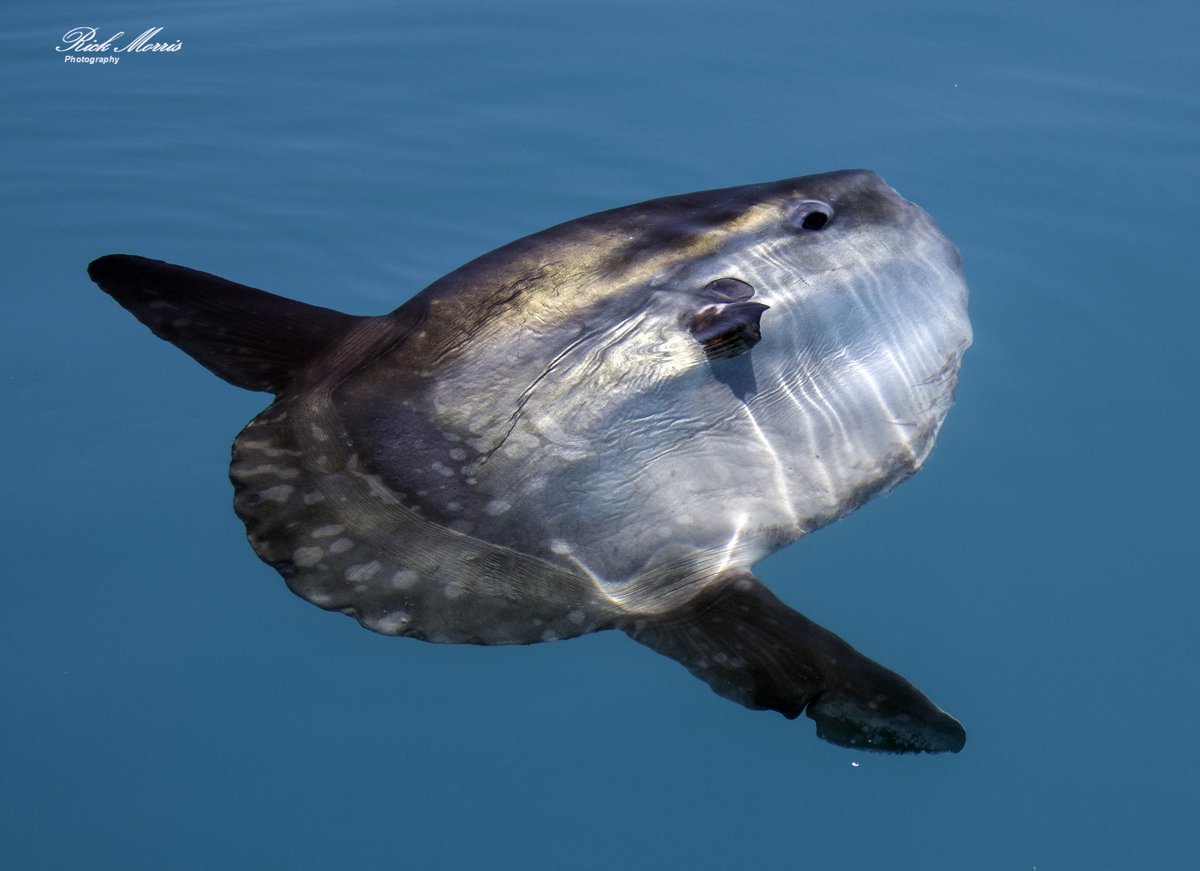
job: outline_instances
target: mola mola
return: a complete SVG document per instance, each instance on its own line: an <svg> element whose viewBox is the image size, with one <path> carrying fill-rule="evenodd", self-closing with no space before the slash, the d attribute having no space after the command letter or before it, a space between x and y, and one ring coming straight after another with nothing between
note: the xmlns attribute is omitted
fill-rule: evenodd
<svg viewBox="0 0 1200 871"><path fill-rule="evenodd" d="M895 486L921 466L949 409L970 331L959 254L926 214L868 171L846 171L658 199L581 218L513 242L444 276L386 316L358 317L299 302L176 265L129 255L104 255L88 267L91 278L149 328L237 387L274 394L274 401L235 438L231 467L235 506L255 550L299 596L381 633L449 643L526 644L614 628L682 664L721 695L747 706L815 719L820 737L849 747L889 751L959 751L966 737L961 725L909 683L778 600L749 570L755 562Z"/></svg>

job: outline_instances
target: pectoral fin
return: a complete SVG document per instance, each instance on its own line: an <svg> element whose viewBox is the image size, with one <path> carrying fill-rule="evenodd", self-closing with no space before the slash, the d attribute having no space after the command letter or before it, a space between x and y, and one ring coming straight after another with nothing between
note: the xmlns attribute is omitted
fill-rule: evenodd
<svg viewBox="0 0 1200 871"><path fill-rule="evenodd" d="M620 627L635 640L681 663L719 694L751 708L776 710L793 719L804 712L816 722L819 737L836 744L861 749L892 752L956 752L964 746L965 733L961 725L932 702L904 678L866 658L841 639L782 603L748 571L728 572L687 603L668 613L629 620Z"/></svg>
<svg viewBox="0 0 1200 871"><path fill-rule="evenodd" d="M761 303L749 302L729 302L705 306L693 316L690 326L692 337L701 344L708 359L712 360L738 356L748 351L761 340L760 320L762 315L769 307Z"/></svg>

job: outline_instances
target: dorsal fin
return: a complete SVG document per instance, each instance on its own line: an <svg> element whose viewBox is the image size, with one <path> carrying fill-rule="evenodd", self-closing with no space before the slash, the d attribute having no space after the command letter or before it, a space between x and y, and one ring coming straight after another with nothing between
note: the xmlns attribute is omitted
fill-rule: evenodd
<svg viewBox="0 0 1200 871"><path fill-rule="evenodd" d="M180 348L222 379L243 389L280 393L292 380L294 373L362 319L330 309L299 302L223 279L214 275L139 256L114 254L100 257L87 267L93 281L157 335Z"/></svg>

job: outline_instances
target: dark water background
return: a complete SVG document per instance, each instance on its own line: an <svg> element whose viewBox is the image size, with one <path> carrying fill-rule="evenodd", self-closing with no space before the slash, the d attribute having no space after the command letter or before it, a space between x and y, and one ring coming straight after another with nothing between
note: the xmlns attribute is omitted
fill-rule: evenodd
<svg viewBox="0 0 1200 871"><path fill-rule="evenodd" d="M837 3L594 2L34 3L6 10L0 47L4 318L0 320L3 591L0 632L0 868L452 868L1189 869L1197 867L1197 484L1200 144L1200 7L1190 2ZM148 254L354 313L381 313L468 258L552 223L649 197L855 166L871 167L932 213L964 253L976 331L955 407L927 469L892 495L760 565L759 573L784 599L915 681L968 726L968 747L957 757L894 758L850 752L815 740L810 725L724 703L675 665L613 633L550 645L484 651L377 637L295 598L245 544L224 472L230 440L265 400L230 388L148 333L86 281L85 263L110 250ZM54 46L76 25L183 41L179 53L127 55L115 66L68 65Z"/></svg>

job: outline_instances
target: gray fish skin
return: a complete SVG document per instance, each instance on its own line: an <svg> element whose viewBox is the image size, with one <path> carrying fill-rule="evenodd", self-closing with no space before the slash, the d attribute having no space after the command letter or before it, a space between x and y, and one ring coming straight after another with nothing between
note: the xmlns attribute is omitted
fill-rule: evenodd
<svg viewBox="0 0 1200 871"><path fill-rule="evenodd" d="M493 644L547 641L614 627L683 664L719 693L748 706L813 717L822 737L842 745L897 752L959 750L966 738L961 726L907 682L777 600L748 570L756 561L895 486L924 463L948 410L971 333L959 256L928 216L868 171L847 171L660 199L580 218L511 243L448 274L387 316L359 318L285 299L185 268L127 255L103 256L88 268L96 282L154 331L236 386L275 393L276 399L235 440L231 469L236 509L259 556L278 570L297 594L379 632L436 641Z"/></svg>

